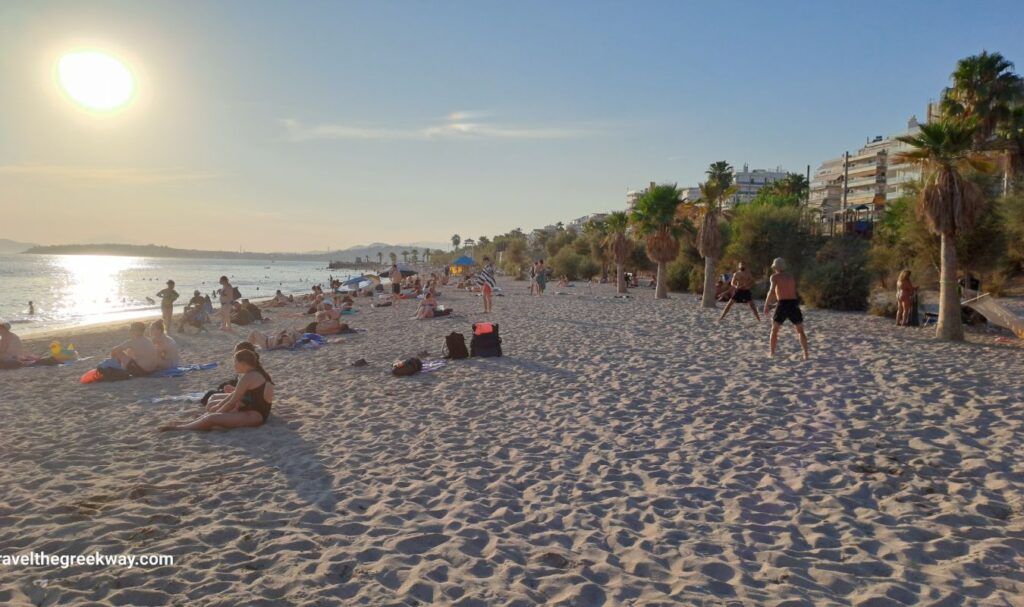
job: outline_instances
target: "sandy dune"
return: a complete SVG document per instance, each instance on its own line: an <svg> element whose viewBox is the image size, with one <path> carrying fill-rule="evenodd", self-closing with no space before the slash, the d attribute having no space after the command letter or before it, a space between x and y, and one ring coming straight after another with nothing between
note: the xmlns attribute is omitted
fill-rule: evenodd
<svg viewBox="0 0 1024 607"><path fill-rule="evenodd" d="M739 308L720 326L690 295L654 302L652 291L634 291L633 299L615 299L609 287L562 289L569 295L528 298L523 283L508 283L495 305L506 357L457 361L434 373L399 379L386 374L391 360L426 349L439 356L444 335L482 318L479 299L447 290L441 301L456 308L455 318L412 322L413 305L360 311L351 322L370 331L314 352L270 352L264 362L278 383L274 414L263 428L201 434L154 434L156 422L195 412L197 404L138 404L144 398L204 390L229 376L227 360L234 338L220 334L182 337L186 362L221 361L221 369L168 379L81 386L76 381L89 365L0 372L0 495L0 554L41 553L175 554L176 564L153 569L0 567L0 604L205 605L880 605L1024 605L1024 350L973 343L953 346L931 342L922 332L863 315L807 311L813 361L798 361L796 340L788 329L780 338L780 359L765 358L767 329ZM82 353L102 356L122 336L107 329L74 338ZM271 311L275 327L303 322L290 311ZM371 362L364 370L347 365L360 356Z"/></svg>

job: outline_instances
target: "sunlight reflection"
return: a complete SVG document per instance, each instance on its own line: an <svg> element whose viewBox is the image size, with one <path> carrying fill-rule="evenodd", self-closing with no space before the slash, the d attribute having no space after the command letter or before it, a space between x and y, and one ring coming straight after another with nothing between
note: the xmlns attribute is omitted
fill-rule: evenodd
<svg viewBox="0 0 1024 607"><path fill-rule="evenodd" d="M137 303L127 299L127 293L124 274L146 263L140 258L91 255L70 255L54 258L55 274L58 278L52 289L54 304L52 308L53 315L59 318L84 317L99 315L130 308Z"/></svg>

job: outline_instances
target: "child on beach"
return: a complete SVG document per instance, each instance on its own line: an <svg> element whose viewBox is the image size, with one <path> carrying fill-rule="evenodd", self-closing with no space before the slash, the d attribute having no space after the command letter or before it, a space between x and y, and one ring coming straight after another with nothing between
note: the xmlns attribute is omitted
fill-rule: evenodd
<svg viewBox="0 0 1024 607"><path fill-rule="evenodd" d="M493 308L493 290L496 285L495 275L495 269L489 257L483 257L484 266L480 273L479 279L481 284L481 289L484 308L484 313L490 313Z"/></svg>
<svg viewBox="0 0 1024 607"><path fill-rule="evenodd" d="M158 427L158 431L190 430L199 431L248 427L256 427L262 425L270 415L274 393L273 379L261 365L257 354L249 350L237 350L234 356L234 365L239 377L236 385L233 390L212 395L207 402L207 412L195 419L164 424Z"/></svg>
<svg viewBox="0 0 1024 607"><path fill-rule="evenodd" d="M157 353L157 369L163 369L178 368L180 361L180 351L175 341L165 331L165 326L162 320L156 320L150 326L150 336Z"/></svg>

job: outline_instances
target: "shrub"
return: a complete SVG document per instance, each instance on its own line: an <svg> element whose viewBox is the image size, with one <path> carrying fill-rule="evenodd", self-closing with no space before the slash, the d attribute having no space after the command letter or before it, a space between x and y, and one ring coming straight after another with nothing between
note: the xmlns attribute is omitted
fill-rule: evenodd
<svg viewBox="0 0 1024 607"><path fill-rule="evenodd" d="M668 286L671 291L682 292L686 292L690 290L690 273L694 266L686 259L679 258L668 264L667 273Z"/></svg>
<svg viewBox="0 0 1024 607"><path fill-rule="evenodd" d="M548 264L556 278L560 277L564 275L571 280L576 280L580 278L581 274L581 266L588 260L574 251L572 247L564 247L559 250L555 256L551 258Z"/></svg>
<svg viewBox="0 0 1024 607"><path fill-rule="evenodd" d="M821 239L810 231L811 222L802 209L790 207L743 205L736 210L730 224L732 234L724 259L730 263L744 261L748 269L755 277L765 276L774 257L785 257L789 271L800 277L804 264L804 260L811 259L821 243Z"/></svg>
<svg viewBox="0 0 1024 607"><path fill-rule="evenodd" d="M689 291L694 293L701 294L703 293L704 283L704 270L703 266L695 266L690 270L689 277Z"/></svg>
<svg viewBox="0 0 1024 607"><path fill-rule="evenodd" d="M820 308L838 310L866 310L870 293L870 276L867 270L868 242L856 237L834 237L817 253L815 265L805 272L801 280L801 294L809 305Z"/></svg>
<svg viewBox="0 0 1024 607"><path fill-rule="evenodd" d="M589 280L601 273L601 268L598 263L589 257L582 256L577 270L579 279L584 280Z"/></svg>

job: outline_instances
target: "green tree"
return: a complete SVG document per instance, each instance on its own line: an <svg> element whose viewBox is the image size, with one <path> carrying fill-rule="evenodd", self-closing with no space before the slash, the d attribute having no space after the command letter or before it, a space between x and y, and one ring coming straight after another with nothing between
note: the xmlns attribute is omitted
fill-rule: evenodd
<svg viewBox="0 0 1024 607"><path fill-rule="evenodd" d="M454 234L451 238L451 242L453 247L453 250L457 250L461 242L461 238L458 234Z"/></svg>
<svg viewBox="0 0 1024 607"><path fill-rule="evenodd" d="M391 261L392 265L397 263L397 257L396 253L392 251L392 252L389 253L389 257Z"/></svg>
<svg viewBox="0 0 1024 607"><path fill-rule="evenodd" d="M667 298L667 263L674 259L679 249L679 225L676 212L680 202L681 192L675 184L661 184L653 186L637 199L632 211L631 220L640 235L645 239L648 257L657 264L657 279L655 296L658 300Z"/></svg>
<svg viewBox="0 0 1024 607"><path fill-rule="evenodd" d="M507 239L503 253L501 264L503 270L517 280L524 280L526 268L530 265L530 260L527 254L527 238L520 236Z"/></svg>
<svg viewBox="0 0 1024 607"><path fill-rule="evenodd" d="M625 280L625 263L633 247L633 242L629 235L629 217L625 211L616 211L609 214L604 223L604 243L608 251L614 260L616 271L616 278L617 292L624 295L627 291Z"/></svg>
<svg viewBox="0 0 1024 607"><path fill-rule="evenodd" d="M419 257L419 252L416 248L410 251L410 256L414 264L418 263Z"/></svg>
<svg viewBox="0 0 1024 607"><path fill-rule="evenodd" d="M970 56L960 60L951 76L952 85L944 90L940 104L943 114L947 117L973 120L975 125L972 135L972 146L976 152L986 148L999 123L1006 118L1012 104L1020 100L1024 90L1021 77L1012 71L1014 66L999 53L989 53L984 50L981 54Z"/></svg>
<svg viewBox="0 0 1024 607"><path fill-rule="evenodd" d="M722 183L710 180L700 185L701 197L703 201L702 215L696 243L696 248L704 260L704 281L702 299L702 308L715 308L716 303L714 282L715 278L715 261L721 254L723 246L722 232L719 226L719 218L722 201L731 197L735 192L735 187L724 187Z"/></svg>
<svg viewBox="0 0 1024 607"><path fill-rule="evenodd" d="M1008 111L1004 119L999 125L997 131L997 142L1004 155L1004 172L1003 193L1008 194L1019 182L1024 176L1024 99L1020 105L1012 108Z"/></svg>
<svg viewBox="0 0 1024 607"><path fill-rule="evenodd" d="M383 262L383 253L379 251L378 252L377 254L378 258L378 262L381 266Z"/></svg>
<svg viewBox="0 0 1024 607"><path fill-rule="evenodd" d="M732 262L743 261L754 276L767 277L770 264L774 257L783 257L787 262L787 270L798 276L802 273L805 260L812 260L821 240L810 231L810 222L806 220L805 211L797 207L782 207L743 205L733 213L729 223L731 233L725 257Z"/></svg>
<svg viewBox="0 0 1024 607"><path fill-rule="evenodd" d="M734 181L734 169L725 159L711 164L705 173L708 182L715 183L724 191L731 187ZM722 202L727 198L723 197Z"/></svg>
<svg viewBox="0 0 1024 607"><path fill-rule="evenodd" d="M404 263L408 263L409 251L404 249L401 253L402 258Z"/></svg>
<svg viewBox="0 0 1024 607"><path fill-rule="evenodd" d="M924 167L924 179L918 202L918 211L932 231L940 236L940 301L939 320L936 332L937 337L944 340L960 341L964 339L957 288L956 238L958 233L970 228L985 202L981 189L963 176L962 171L970 167L983 173L992 170L987 161L972 151L977 127L977 119L963 120L944 118L935 122L921 125L918 134L897 138L914 149L898 155L898 159L916 162Z"/></svg>

